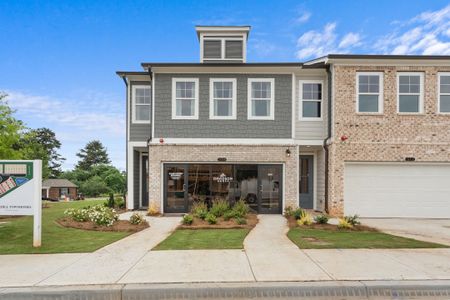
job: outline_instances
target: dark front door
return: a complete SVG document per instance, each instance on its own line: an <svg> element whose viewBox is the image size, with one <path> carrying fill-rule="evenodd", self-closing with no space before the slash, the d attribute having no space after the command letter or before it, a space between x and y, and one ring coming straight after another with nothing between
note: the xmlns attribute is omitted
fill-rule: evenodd
<svg viewBox="0 0 450 300"><path fill-rule="evenodd" d="M314 191L313 186L313 161L314 157L311 155L300 155L300 173L299 192L300 190L299 199L299 204L301 208L313 209L313 201L314 197L313 192Z"/></svg>
<svg viewBox="0 0 450 300"><path fill-rule="evenodd" d="M141 172L142 170L141 179L142 185L141 196L142 194L141 202L141 206L144 207L148 207L149 199L149 195L148 182L149 178L148 167L148 156L142 156L142 162L141 160L142 166Z"/></svg>
<svg viewBox="0 0 450 300"><path fill-rule="evenodd" d="M282 182L282 169L281 165L258 165L258 181L259 191L258 196L259 208L258 213L279 213L281 212Z"/></svg>
<svg viewBox="0 0 450 300"><path fill-rule="evenodd" d="M164 167L165 198L164 205L164 212L171 213L182 213L187 211L187 170L185 165L168 165Z"/></svg>

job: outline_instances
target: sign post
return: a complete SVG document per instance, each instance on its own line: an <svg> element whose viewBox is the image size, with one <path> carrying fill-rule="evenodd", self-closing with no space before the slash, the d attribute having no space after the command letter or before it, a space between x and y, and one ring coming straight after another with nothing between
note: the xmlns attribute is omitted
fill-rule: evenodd
<svg viewBox="0 0 450 300"><path fill-rule="evenodd" d="M33 215L33 247L41 247L42 203L41 205L42 193L42 160L0 160L0 215Z"/></svg>

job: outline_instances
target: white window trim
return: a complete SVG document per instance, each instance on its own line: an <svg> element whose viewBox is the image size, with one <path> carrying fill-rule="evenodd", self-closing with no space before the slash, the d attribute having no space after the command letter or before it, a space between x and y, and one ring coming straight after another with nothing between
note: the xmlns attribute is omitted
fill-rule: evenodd
<svg viewBox="0 0 450 300"><path fill-rule="evenodd" d="M210 78L210 87L209 92L210 96L209 109L209 115L210 119L219 120L235 120L237 115L237 80L234 78ZM215 116L214 113L214 83L216 82L231 82L232 84L232 97L231 99L232 103L231 116Z"/></svg>
<svg viewBox="0 0 450 300"><path fill-rule="evenodd" d="M397 75L397 114L406 115L419 115L424 113L424 73L422 72L398 72ZM400 86L399 80L400 76L405 76L403 75L410 76L420 76L420 83L419 104L419 112L400 112L399 107L399 101L400 97L399 84ZM412 95L416 95L415 93L413 94L409 94Z"/></svg>
<svg viewBox="0 0 450 300"><path fill-rule="evenodd" d="M274 120L275 112L275 82L274 78L248 78L247 95L247 119L250 120ZM252 116L251 110L252 108L252 90L251 90L253 81L254 82L270 82L271 84L270 111L270 115L268 116Z"/></svg>
<svg viewBox="0 0 450 300"><path fill-rule="evenodd" d="M226 60L233 61L242 60L245 64L246 60L246 40L244 35L235 35L235 34L228 36L224 37L220 36L221 37L216 37L204 35L202 34L200 37L200 52L201 56L200 58L201 62L208 61L219 61ZM219 58L204 58L204 41L207 40L212 40L221 41L221 57ZM242 58L226 58L225 55L226 54L225 47L225 41L229 41L228 40L238 41L242 41Z"/></svg>
<svg viewBox="0 0 450 300"><path fill-rule="evenodd" d="M182 77L184 78L172 78L172 119L184 119L193 120L198 119L199 105L199 79L197 78L188 78ZM192 116L177 116L176 113L176 83L179 82L194 82L195 84L194 106L194 115Z"/></svg>
<svg viewBox="0 0 450 300"><path fill-rule="evenodd" d="M440 111L440 107L441 95L449 95L450 97L450 93L443 93L442 94L440 85L441 77L442 76L450 76L450 72L438 72L438 80L437 92L438 90L437 97L437 110L438 114L446 115L450 115L450 112L442 112Z"/></svg>
<svg viewBox="0 0 450 300"><path fill-rule="evenodd" d="M299 116L298 114L299 121L323 121L323 106L324 102L323 99L324 95L323 91L324 87L324 81L322 80L299 80L299 95L298 99L299 99L298 103L299 109ZM304 83L321 84L321 97L320 104L321 102L321 108L320 117L303 117L302 112L303 114L303 85ZM306 100L304 101L319 102L316 100Z"/></svg>
<svg viewBox="0 0 450 300"><path fill-rule="evenodd" d="M132 123L135 124L149 124L151 121L151 110L150 112L150 116L149 120L137 120L136 117L136 106L138 105L147 106L148 104L150 111L151 107L152 99L149 100L151 101L147 104L137 104L136 101L136 89L142 89L140 88L149 89L150 91L150 99L152 94L151 87L150 85L132 85L132 101L131 105Z"/></svg>
<svg viewBox="0 0 450 300"><path fill-rule="evenodd" d="M382 72L356 72L356 113L361 114L366 115L364 114L373 115L381 115L383 114L384 106L384 84L383 86L384 80L384 73ZM377 93L373 93L369 92L365 93L360 93L359 90L359 76L361 75L365 76L363 75L369 76L378 75L379 77L379 92ZM376 112L360 112L359 109L359 96L360 94L365 95L378 95L378 111Z"/></svg>

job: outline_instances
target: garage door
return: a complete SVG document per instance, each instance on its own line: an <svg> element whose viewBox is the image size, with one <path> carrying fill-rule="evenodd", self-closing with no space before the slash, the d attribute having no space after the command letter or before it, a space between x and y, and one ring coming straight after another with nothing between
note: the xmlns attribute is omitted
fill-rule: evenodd
<svg viewBox="0 0 450 300"><path fill-rule="evenodd" d="M344 174L344 211L345 215L357 214L363 217L409 217L432 218L450 218L450 164L414 164L350 163L346 163Z"/></svg>

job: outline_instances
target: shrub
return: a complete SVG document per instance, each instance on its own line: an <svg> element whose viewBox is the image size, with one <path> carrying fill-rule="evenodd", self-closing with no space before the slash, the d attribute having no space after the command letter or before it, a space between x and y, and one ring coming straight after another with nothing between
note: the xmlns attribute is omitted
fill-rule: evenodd
<svg viewBox="0 0 450 300"><path fill-rule="evenodd" d="M212 206L210 210L210 214L212 214L216 217L220 217L224 215L224 213L230 209L228 201L227 201L224 199L218 199L212 201Z"/></svg>
<svg viewBox="0 0 450 300"><path fill-rule="evenodd" d="M239 225L243 225L247 224L247 220L245 218L237 217L236 219L236 223Z"/></svg>
<svg viewBox="0 0 450 300"><path fill-rule="evenodd" d="M114 209L102 206L103 205L97 205L90 208L88 213L89 215L89 220L100 226L111 226L113 225L115 221L117 221L119 216Z"/></svg>
<svg viewBox="0 0 450 300"><path fill-rule="evenodd" d="M120 209L124 209L125 207L125 202L123 198L124 197L116 197L114 200L115 207L119 208Z"/></svg>
<svg viewBox="0 0 450 300"><path fill-rule="evenodd" d="M74 209L76 208L69 208L64 211L64 215L65 215L71 218L75 221L80 222L84 222L89 221L89 213L88 208Z"/></svg>
<svg viewBox="0 0 450 300"><path fill-rule="evenodd" d="M134 225L138 225L144 222L145 222L145 220L142 214L135 212L130 216L129 222Z"/></svg>
<svg viewBox="0 0 450 300"><path fill-rule="evenodd" d="M113 193L110 193L109 195L109 199L107 203L107 207L112 208L114 208L114 197Z"/></svg>
<svg viewBox="0 0 450 300"><path fill-rule="evenodd" d="M182 224L187 225L191 225L193 222L193 216L189 214L185 214L182 219Z"/></svg>
<svg viewBox="0 0 450 300"><path fill-rule="evenodd" d="M151 203L148 209L147 214L149 216L155 216L159 215L159 211L157 206L156 205L154 201L151 201Z"/></svg>
<svg viewBox="0 0 450 300"><path fill-rule="evenodd" d="M345 218L341 218L339 219L338 228L341 229L349 229L353 227L353 225L344 217Z"/></svg>
<svg viewBox="0 0 450 300"><path fill-rule="evenodd" d="M317 215L314 219L315 222L319 224L327 224L329 220L328 216L327 216L323 214L319 215Z"/></svg>
<svg viewBox="0 0 450 300"><path fill-rule="evenodd" d="M227 221L236 217L235 212L232 210L228 210L230 211L225 212L223 216L224 221Z"/></svg>
<svg viewBox="0 0 450 300"><path fill-rule="evenodd" d="M288 206L286 207L285 207L284 211L284 215L285 217L289 217L293 216L293 211L295 210L291 207L293 206Z"/></svg>
<svg viewBox="0 0 450 300"><path fill-rule="evenodd" d="M305 214L304 210L299 207L300 208L295 209L292 213L292 214L296 220L302 219L300 218Z"/></svg>
<svg viewBox="0 0 450 300"><path fill-rule="evenodd" d="M241 199L235 203L232 209L234 216L234 217L245 218L248 213L250 210L250 208L248 204L242 199Z"/></svg>
<svg viewBox="0 0 450 300"><path fill-rule="evenodd" d="M191 212L193 216L201 219L204 220L208 212L208 209L206 203L202 201L198 201L200 202L194 202L192 208L191 207Z"/></svg>
<svg viewBox="0 0 450 300"><path fill-rule="evenodd" d="M297 220L297 224L301 226L302 225L308 226L312 224L313 221L311 215L305 212L301 215L300 219Z"/></svg>
<svg viewBox="0 0 450 300"><path fill-rule="evenodd" d="M344 216L344 218L347 222L353 226L356 226L360 224L359 217L358 215L354 215L352 216Z"/></svg>
<svg viewBox="0 0 450 300"><path fill-rule="evenodd" d="M217 218L214 214L210 213L208 213L205 218L205 219L208 223L212 225L212 224L216 224L217 222Z"/></svg>

